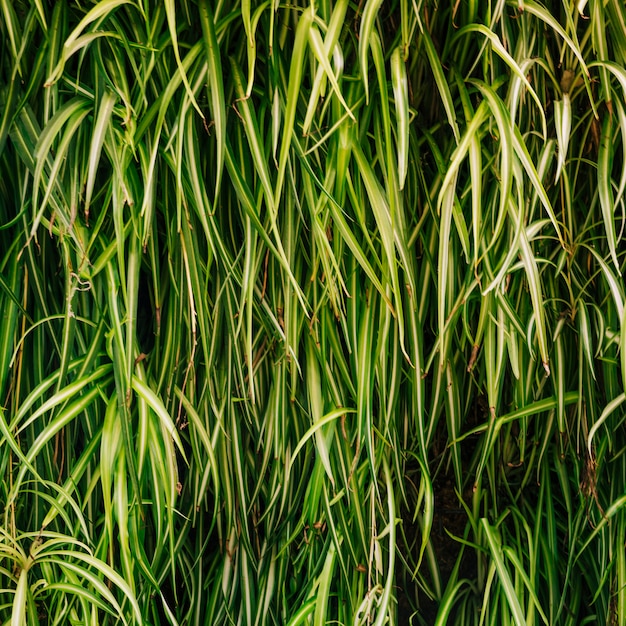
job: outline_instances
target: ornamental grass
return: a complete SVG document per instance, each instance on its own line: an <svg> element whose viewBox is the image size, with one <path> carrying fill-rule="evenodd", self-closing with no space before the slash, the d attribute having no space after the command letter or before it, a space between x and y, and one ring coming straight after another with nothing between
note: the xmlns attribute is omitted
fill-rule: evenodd
<svg viewBox="0 0 626 626"><path fill-rule="evenodd" d="M299 0L162 0L0 0L0 624L254 625L549 625L620 624L626 620L626 343L625 290L626 8L620 0L569 1Z"/></svg>

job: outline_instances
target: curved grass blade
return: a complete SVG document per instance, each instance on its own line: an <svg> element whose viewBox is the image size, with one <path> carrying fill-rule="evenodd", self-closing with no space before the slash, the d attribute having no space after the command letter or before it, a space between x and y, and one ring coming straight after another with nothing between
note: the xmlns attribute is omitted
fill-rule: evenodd
<svg viewBox="0 0 626 626"><path fill-rule="evenodd" d="M215 198L215 204L220 192L224 160L226 128L226 122L225 99L220 50L215 30L213 13L208 0L202 0L199 7L207 60L209 82L208 87L211 98L211 109L216 136L217 152L216 157L217 161L215 175L216 179Z"/></svg>
<svg viewBox="0 0 626 626"><path fill-rule="evenodd" d="M488 522L485 518L481 518L481 525L487 539L488 544L491 556L495 565L499 580L503 587L505 597L513 616L516 626L525 626L526 622L516 591L502 557L502 547L501 542L492 526Z"/></svg>
<svg viewBox="0 0 626 626"><path fill-rule="evenodd" d="M370 44L370 40L374 27L374 23L378 16L379 11L382 4L382 0L367 0L361 18L361 22L359 32L359 37L358 54L361 77L364 85L366 100L367 104L369 101L369 87L368 72L369 68L368 59L368 53Z"/></svg>
<svg viewBox="0 0 626 626"><path fill-rule="evenodd" d="M401 47L396 47L392 53L391 60L391 70L392 82L396 112L396 130L398 146L398 177L400 190L404 189L408 169L409 147L409 118L408 85L406 69L405 63L402 57L402 51Z"/></svg>

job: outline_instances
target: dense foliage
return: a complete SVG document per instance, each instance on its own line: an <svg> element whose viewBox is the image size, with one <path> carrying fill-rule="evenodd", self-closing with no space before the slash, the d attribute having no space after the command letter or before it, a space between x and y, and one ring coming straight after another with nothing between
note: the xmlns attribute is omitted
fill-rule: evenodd
<svg viewBox="0 0 626 626"><path fill-rule="evenodd" d="M617 624L626 621L626 483L624 263L626 108L626 9L622 0L580 2L383 0L264 1L1 0L0 16L0 624L385 624Z"/></svg>

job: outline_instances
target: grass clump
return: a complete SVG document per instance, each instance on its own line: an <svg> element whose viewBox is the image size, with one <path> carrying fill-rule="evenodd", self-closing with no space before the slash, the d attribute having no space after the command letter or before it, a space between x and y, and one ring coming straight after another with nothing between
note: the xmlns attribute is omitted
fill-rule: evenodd
<svg viewBox="0 0 626 626"><path fill-rule="evenodd" d="M3 623L288 624L553 624L620 623L626 614L624 406L624 194L626 9L619 3L436 2L162 2L114 0L80 3L0 2L0 456L2 519L0 526L0 618Z"/></svg>

